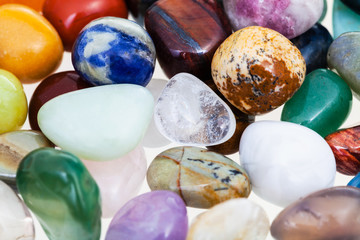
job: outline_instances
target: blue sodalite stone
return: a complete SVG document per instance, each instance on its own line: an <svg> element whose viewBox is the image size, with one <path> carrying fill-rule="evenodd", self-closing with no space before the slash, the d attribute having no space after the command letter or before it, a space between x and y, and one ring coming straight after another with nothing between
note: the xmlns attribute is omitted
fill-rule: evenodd
<svg viewBox="0 0 360 240"><path fill-rule="evenodd" d="M346 32L360 31L360 15L355 12L341 2L341 0L334 0L333 11L333 26L334 38L336 38L342 34ZM352 1L356 1L354 0L349 0Z"/></svg>
<svg viewBox="0 0 360 240"><path fill-rule="evenodd" d="M348 186L352 186L355 187L360 188L360 173L359 173L353 178L352 179L348 184Z"/></svg>
<svg viewBox="0 0 360 240"><path fill-rule="evenodd" d="M360 14L360 0L341 0L343 3L357 13Z"/></svg>
<svg viewBox="0 0 360 240"><path fill-rule="evenodd" d="M317 23L310 29L304 33L297 37L291 40L301 52L306 62L306 66L307 74L317 69L323 68L327 68L327 52L329 47L333 41L332 37L327 29L319 23Z"/></svg>
<svg viewBox="0 0 360 240"><path fill-rule="evenodd" d="M146 86L151 79L154 71L156 55L154 45L150 37L144 29L134 22L126 19L111 17L104 17L93 21L85 27L79 35L74 45L72 53L72 61L75 69L81 76L92 84L97 85L126 83L135 84Z"/></svg>

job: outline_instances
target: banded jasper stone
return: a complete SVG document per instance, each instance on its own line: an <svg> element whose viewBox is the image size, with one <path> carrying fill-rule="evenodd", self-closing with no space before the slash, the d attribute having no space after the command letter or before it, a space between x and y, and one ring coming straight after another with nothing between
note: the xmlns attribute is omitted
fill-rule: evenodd
<svg viewBox="0 0 360 240"><path fill-rule="evenodd" d="M221 93L236 107L243 112L247 114L253 115L266 113L280 106L293 96L293 95L300 87L305 77L306 68L304 59L298 49L286 38L274 30L256 26L239 30L226 39L217 50L212 61L212 75L213 79Z"/></svg>
<svg viewBox="0 0 360 240"><path fill-rule="evenodd" d="M25 203L36 216L44 230L50 240L62 240L66 239L71 240L97 240L100 238L101 224L101 212L99 188L94 180L80 160L75 156L67 152L50 148L43 148L32 151L22 161L17 172L17 187Z"/></svg>
<svg viewBox="0 0 360 240"><path fill-rule="evenodd" d="M206 80L211 78L210 70L212 57L218 47L231 33L231 28L225 15L221 7L215 1L199 0L194 1L192 0L162 0L154 3L147 11L145 17L145 24L146 28L153 40L157 51L157 56L160 64L166 75L170 78L176 74L182 72L191 73L202 80Z"/></svg>
<svg viewBox="0 0 360 240"><path fill-rule="evenodd" d="M356 126L354 127L340 130L329 135L325 139L331 148L334 154L336 162L336 167L338 172L348 175L356 175L360 170L360 126Z"/></svg>
<svg viewBox="0 0 360 240"><path fill-rule="evenodd" d="M360 211L360 189L352 187L344 187L335 187L319 191L295 202L283 210L274 220L271 226L271 233L274 238L278 240L317 240L340 239L358 239L360 235L360 223L359 219Z"/></svg>
<svg viewBox="0 0 360 240"><path fill-rule="evenodd" d="M306 76L304 83L297 93L285 104L282 112L281 119L283 121L293 122L307 127L315 131L324 137L338 129L346 120L351 110L352 104L352 94L349 87L338 75L331 71L326 69L317 69Z"/></svg>
<svg viewBox="0 0 360 240"><path fill-rule="evenodd" d="M176 147L167 150L159 154L152 162L147 173L147 180L151 190L170 190L180 195L188 207L209 208L219 203L233 198L246 197L250 194L251 188L248 176L244 170L236 163L223 155L200 148L192 147Z"/></svg>

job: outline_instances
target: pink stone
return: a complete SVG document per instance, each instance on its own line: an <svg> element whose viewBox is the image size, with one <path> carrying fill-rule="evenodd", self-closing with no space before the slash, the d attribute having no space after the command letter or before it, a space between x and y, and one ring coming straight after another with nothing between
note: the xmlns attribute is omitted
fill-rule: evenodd
<svg viewBox="0 0 360 240"><path fill-rule="evenodd" d="M114 215L127 201L136 196L139 191L145 177L147 166L147 162L144 150L142 146L139 146L126 155L116 160L108 161L96 161L82 160L100 188L102 203L102 217L107 218L113 217Z"/></svg>

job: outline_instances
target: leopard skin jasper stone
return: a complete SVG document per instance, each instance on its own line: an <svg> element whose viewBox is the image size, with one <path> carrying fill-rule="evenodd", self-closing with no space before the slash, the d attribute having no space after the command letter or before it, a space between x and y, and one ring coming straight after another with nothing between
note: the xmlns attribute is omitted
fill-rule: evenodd
<svg viewBox="0 0 360 240"><path fill-rule="evenodd" d="M201 208L209 208L219 203L230 199L242 197L248 197L251 191L251 187L249 178L245 170L236 163L223 155L202 148L194 147L176 147L167 150L161 153L154 159L149 167L147 174L147 180L151 190L169 190L178 194L183 199L187 206Z"/></svg>
<svg viewBox="0 0 360 240"><path fill-rule="evenodd" d="M284 104L300 87L304 80L306 71L306 66L305 61L299 50L289 40L279 33L270 29L257 26L253 26L239 30L226 39L216 51L212 61L212 75L213 79L221 93L237 108L247 114L256 115L266 113Z"/></svg>

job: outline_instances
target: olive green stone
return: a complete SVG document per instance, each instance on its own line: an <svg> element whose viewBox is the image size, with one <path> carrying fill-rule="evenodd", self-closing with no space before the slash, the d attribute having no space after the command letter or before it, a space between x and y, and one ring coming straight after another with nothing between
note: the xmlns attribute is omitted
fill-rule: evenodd
<svg viewBox="0 0 360 240"><path fill-rule="evenodd" d="M330 70L322 69L318 69L307 75L303 84L296 94L286 103L282 111L281 120L296 123L307 127L315 131L324 137L338 129L342 125L349 115L352 105L352 94L348 85L336 74Z"/></svg>
<svg viewBox="0 0 360 240"><path fill-rule="evenodd" d="M98 240L100 237L101 225L101 210L99 189L96 183L80 160L75 156L67 152L50 148L41 148L31 152L23 159L18 168L16 181L18 189L26 204L37 217L45 232L50 240Z"/></svg>

